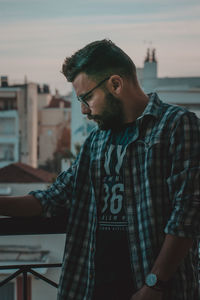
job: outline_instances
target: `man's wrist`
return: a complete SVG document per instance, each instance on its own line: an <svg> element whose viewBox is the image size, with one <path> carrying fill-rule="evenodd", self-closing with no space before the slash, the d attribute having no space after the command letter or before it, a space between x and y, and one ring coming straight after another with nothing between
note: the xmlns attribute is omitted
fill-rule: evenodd
<svg viewBox="0 0 200 300"><path fill-rule="evenodd" d="M165 290L167 285L167 282L165 281L160 280L157 274L153 273L149 273L146 278L145 281L145 285L150 288L161 292Z"/></svg>

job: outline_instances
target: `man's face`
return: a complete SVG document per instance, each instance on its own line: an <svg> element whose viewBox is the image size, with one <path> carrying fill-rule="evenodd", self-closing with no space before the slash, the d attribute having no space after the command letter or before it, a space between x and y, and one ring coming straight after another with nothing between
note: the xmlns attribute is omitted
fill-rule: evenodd
<svg viewBox="0 0 200 300"><path fill-rule="evenodd" d="M94 120L98 125L101 130L107 130L111 129L116 131L122 128L122 127L124 123L124 118L122 102L118 98L114 97L111 93L107 92L106 92L104 96L104 106L99 114L91 114L93 113L88 114L88 118Z"/></svg>
<svg viewBox="0 0 200 300"><path fill-rule="evenodd" d="M107 89L105 83L105 88L101 90L101 87L95 88L88 96L84 98L84 95L94 88L98 84L92 80L84 73L80 73L75 79L73 83L74 88L76 92L77 96L82 96L87 103L87 105L81 102L81 107L82 113L87 115L89 120L94 120L98 125L101 130L110 130L108 129L116 130L120 129L124 123L124 119L123 106L121 100L113 96Z"/></svg>

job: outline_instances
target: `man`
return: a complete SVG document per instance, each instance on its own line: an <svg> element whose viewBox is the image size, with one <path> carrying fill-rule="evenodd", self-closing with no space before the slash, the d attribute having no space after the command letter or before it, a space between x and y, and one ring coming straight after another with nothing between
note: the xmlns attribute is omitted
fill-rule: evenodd
<svg viewBox="0 0 200 300"><path fill-rule="evenodd" d="M139 86L134 63L122 50L109 40L102 40L89 44L64 61L62 70L68 81L72 83L81 104L82 113L95 121L98 125L87 138L76 160L70 169L60 174L54 184L47 191L34 191L25 197L0 198L0 213L6 215L68 215L67 238L58 295L58 300L108 300L198 300L198 238L200 231L200 165L199 161L200 137L199 119L194 114L182 108L163 103L155 93L146 95Z"/></svg>

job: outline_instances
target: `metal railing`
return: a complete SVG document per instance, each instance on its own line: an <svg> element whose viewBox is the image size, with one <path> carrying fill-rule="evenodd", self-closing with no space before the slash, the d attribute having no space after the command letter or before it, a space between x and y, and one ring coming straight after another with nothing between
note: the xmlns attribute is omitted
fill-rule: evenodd
<svg viewBox="0 0 200 300"><path fill-rule="evenodd" d="M55 217L51 218L37 217L33 217L29 218L0 218L0 236L15 235L29 235L52 234L58 234L66 232L66 218ZM58 284L37 272L35 269L42 268L57 268L61 267L62 263L52 264L47 264L25 264L4 266L0 266L0 270L17 270L13 274L9 276L5 279L0 282L0 287L6 284L10 281L17 277L17 276L22 275L23 281L22 280L23 290L23 300L28 300L28 283L27 278L29 273L44 281L57 289Z"/></svg>

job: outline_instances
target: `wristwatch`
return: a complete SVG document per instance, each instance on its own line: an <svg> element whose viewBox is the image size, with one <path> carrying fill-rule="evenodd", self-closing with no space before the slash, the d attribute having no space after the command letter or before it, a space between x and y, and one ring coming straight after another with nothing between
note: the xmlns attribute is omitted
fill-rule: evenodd
<svg viewBox="0 0 200 300"><path fill-rule="evenodd" d="M152 273L148 274L145 280L145 283L148 287L161 291L166 287L166 282L159 280L158 276L156 274Z"/></svg>

